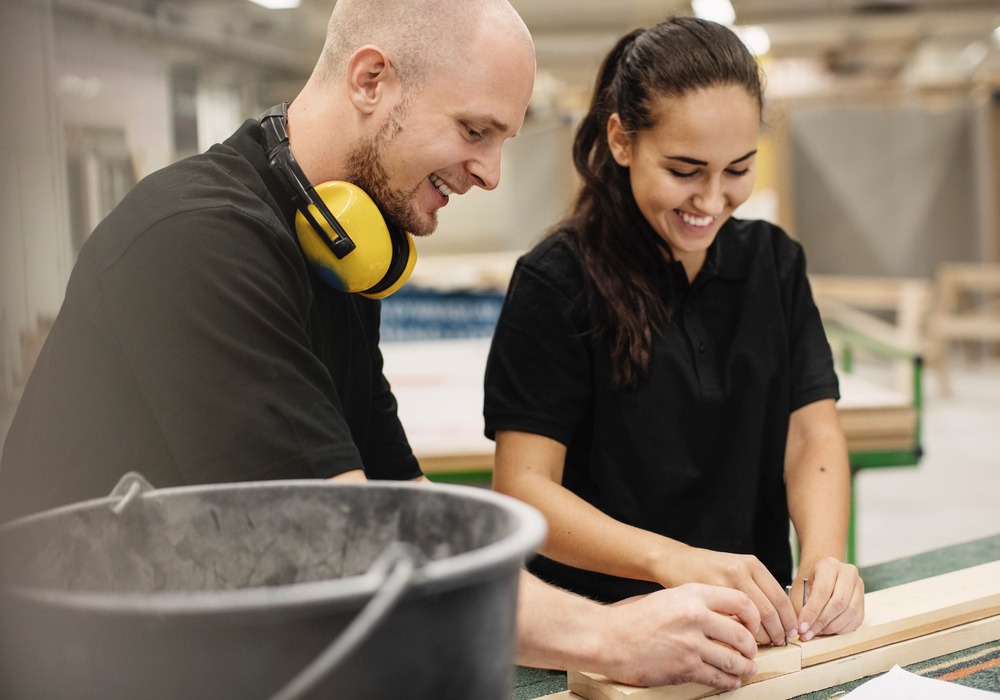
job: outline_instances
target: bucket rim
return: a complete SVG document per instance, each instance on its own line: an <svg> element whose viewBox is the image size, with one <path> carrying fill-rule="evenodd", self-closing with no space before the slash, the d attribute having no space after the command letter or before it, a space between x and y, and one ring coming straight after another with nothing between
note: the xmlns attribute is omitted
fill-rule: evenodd
<svg viewBox="0 0 1000 700"><path fill-rule="evenodd" d="M4 586L7 595L58 607L121 615L142 614L184 615L229 614L233 612L274 611L323 605L327 607L350 606L377 593L384 581L383 574L369 571L362 574L325 580L221 590L195 591L129 592L63 591L19 585ZM471 550L421 564L413 585L407 595L426 594L466 585L477 580L490 578L496 568L506 566L519 568L544 539L547 529L546 519L537 509L521 501L485 488L456 484L377 481L361 482L341 482L313 479L252 481L153 488L142 493L142 498L166 498L171 496L216 491L286 489L290 488L435 492L451 497L476 500L513 514L514 527L510 533L499 540ZM112 507L119 499L109 496L58 507L26 516L0 525L0 533L26 527L37 521L71 512L104 506Z"/></svg>

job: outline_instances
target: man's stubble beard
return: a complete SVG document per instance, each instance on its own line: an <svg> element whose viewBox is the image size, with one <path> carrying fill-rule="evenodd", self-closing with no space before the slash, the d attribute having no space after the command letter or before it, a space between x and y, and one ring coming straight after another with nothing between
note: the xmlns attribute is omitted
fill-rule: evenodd
<svg viewBox="0 0 1000 700"><path fill-rule="evenodd" d="M388 172L383 161L384 147L393 141L402 130L402 118L406 112L406 103L397 107L375 135L363 141L348 154L346 164L348 180L362 189L375 201L388 224L402 229L416 236L430 235L437 226L437 216L432 216L429 224L419 216L414 206L418 190L422 183L418 183L413 189L406 191L390 187Z"/></svg>

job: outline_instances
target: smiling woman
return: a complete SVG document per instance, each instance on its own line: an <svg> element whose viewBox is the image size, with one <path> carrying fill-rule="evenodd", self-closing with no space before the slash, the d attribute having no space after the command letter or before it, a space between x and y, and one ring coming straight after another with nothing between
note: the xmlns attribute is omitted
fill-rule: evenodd
<svg viewBox="0 0 1000 700"><path fill-rule="evenodd" d="M644 218L669 247L672 257L682 263L689 281L694 279L703 266L708 249L721 227L738 207L748 199L753 188L754 176L753 168L760 117L759 102L740 85L699 88L683 98L660 97L654 109L662 115L656 127L635 133L627 130L617 112L608 119L608 143L616 164L628 169L633 197Z"/></svg>
<svg viewBox="0 0 1000 700"><path fill-rule="evenodd" d="M863 587L854 567L844 563L849 495L847 451L835 410L838 386L830 351L808 284L802 248L769 222L734 220L733 211L749 197L753 186L762 97L760 72L752 55L730 29L701 19L675 18L621 38L601 67L592 102L574 142L574 162L584 182L574 211L517 264L493 340L485 383L486 431L496 442L494 488L532 503L548 516L551 534L529 569L557 585L609 602L693 581L739 588L757 605L763 619L757 642L783 643L786 636L842 633L859 626L863 613ZM801 549L795 601L801 600L802 577L812 582L808 603L790 602L784 587L793 580L788 518L792 516Z"/></svg>

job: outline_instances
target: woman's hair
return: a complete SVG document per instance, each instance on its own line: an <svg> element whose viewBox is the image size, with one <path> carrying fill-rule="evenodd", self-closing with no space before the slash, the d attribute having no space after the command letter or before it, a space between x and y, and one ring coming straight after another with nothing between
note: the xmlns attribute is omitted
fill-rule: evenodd
<svg viewBox="0 0 1000 700"><path fill-rule="evenodd" d="M673 259L669 247L642 216L631 192L628 169L617 164L610 151L607 136L608 117L617 112L625 132L631 135L656 127L659 101L664 97L680 97L692 91L717 86L742 85L762 108L762 79L757 62L738 37L723 25L690 17L674 17L645 30L635 30L619 40L601 65L589 110L580 123L573 146L574 165L584 181L571 215L554 229L568 234L569 243L579 254L588 281L588 300L598 319L592 331L610 345L615 387L632 386L648 375L653 331L666 327L672 317L673 303L662 299L665 279L664 254Z"/></svg>

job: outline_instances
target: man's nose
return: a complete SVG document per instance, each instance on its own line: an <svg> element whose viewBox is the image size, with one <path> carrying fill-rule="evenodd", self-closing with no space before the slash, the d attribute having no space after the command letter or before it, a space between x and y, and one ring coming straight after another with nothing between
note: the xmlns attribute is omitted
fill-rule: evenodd
<svg viewBox="0 0 1000 700"><path fill-rule="evenodd" d="M492 149L482 157L474 160L470 168L470 173L476 185L485 190L494 190L498 185L500 180L501 164L501 151L500 146Z"/></svg>

